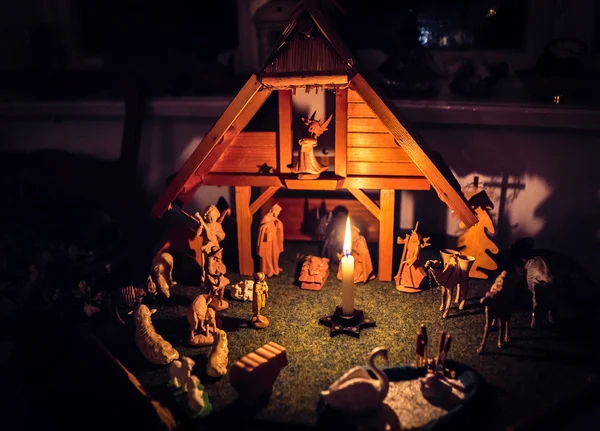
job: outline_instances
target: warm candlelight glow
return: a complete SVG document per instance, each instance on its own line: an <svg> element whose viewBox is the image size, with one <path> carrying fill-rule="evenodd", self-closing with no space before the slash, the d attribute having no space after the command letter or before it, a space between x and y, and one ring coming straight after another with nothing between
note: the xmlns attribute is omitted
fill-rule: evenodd
<svg viewBox="0 0 600 431"><path fill-rule="evenodd" d="M354 312L354 257L351 253L352 249L351 228L350 220L348 216L346 226L345 237L343 247L343 253L344 255L341 260L342 270L342 311L343 315L348 316L352 315Z"/></svg>
<svg viewBox="0 0 600 431"><path fill-rule="evenodd" d="M348 256L351 255L352 242L351 235L351 228L350 219L348 216L347 220L344 239L343 248L343 252L344 256Z"/></svg>

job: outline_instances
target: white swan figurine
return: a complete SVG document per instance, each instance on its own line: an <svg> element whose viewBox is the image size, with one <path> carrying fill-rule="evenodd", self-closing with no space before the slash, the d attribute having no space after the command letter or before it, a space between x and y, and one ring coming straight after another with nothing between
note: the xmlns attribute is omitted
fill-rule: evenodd
<svg viewBox="0 0 600 431"><path fill-rule="evenodd" d="M377 356L381 356L387 361L388 349L377 347L369 354L368 365L375 375L377 379L373 379L365 367L354 367L329 386L328 390L320 392L327 406L332 408L350 414L359 415L376 410L380 407L387 395L389 387L389 380L386 374L377 367L374 362Z"/></svg>

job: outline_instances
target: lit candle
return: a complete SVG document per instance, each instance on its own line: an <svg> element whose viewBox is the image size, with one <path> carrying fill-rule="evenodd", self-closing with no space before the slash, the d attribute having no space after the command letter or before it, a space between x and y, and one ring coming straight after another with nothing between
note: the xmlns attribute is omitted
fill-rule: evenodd
<svg viewBox="0 0 600 431"><path fill-rule="evenodd" d="M343 256L341 260L342 270L342 314L346 316L352 315L354 312L354 258L351 254L352 244L350 220L348 216L347 220L344 240L343 249Z"/></svg>

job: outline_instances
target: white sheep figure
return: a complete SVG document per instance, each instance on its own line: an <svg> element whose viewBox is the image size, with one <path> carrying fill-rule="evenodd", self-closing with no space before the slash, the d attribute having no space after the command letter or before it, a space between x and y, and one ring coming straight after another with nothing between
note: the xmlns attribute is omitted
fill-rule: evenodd
<svg viewBox="0 0 600 431"><path fill-rule="evenodd" d="M253 297L254 281L252 280L243 280L232 286L231 285L231 289L230 293L233 298L242 301L252 301Z"/></svg>
<svg viewBox="0 0 600 431"><path fill-rule="evenodd" d="M185 390L184 386L187 382L191 375L192 370L196 363L190 358L185 356L181 356L180 360L175 360L170 364L169 369L170 376L175 387L179 388L183 388Z"/></svg>
<svg viewBox="0 0 600 431"><path fill-rule="evenodd" d="M200 384L200 380L195 376L191 375L186 382L186 389L188 401L188 406L193 410L197 412L202 410L205 406L204 395L204 390L199 389L198 386Z"/></svg>

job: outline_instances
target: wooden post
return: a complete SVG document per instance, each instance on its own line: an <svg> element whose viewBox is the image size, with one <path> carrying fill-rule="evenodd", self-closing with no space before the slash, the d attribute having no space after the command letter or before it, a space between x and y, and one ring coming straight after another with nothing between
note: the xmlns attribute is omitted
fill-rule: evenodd
<svg viewBox="0 0 600 431"><path fill-rule="evenodd" d="M252 275L254 271L254 264L252 256L251 230L252 220L250 210L251 186L235 186L236 218L237 224L238 244L239 274L248 276Z"/></svg>
<svg viewBox="0 0 600 431"><path fill-rule="evenodd" d="M380 281L392 281L392 265L394 241L394 214L395 190L383 189L380 192L380 209L379 244L379 264L378 275Z"/></svg>
<svg viewBox="0 0 600 431"><path fill-rule="evenodd" d="M287 166L292 163L293 145L292 116L292 90L280 90L278 93L279 131L279 141L278 168L280 173L289 173L291 169Z"/></svg>
<svg viewBox="0 0 600 431"><path fill-rule="evenodd" d="M346 177L347 173L347 141L348 119L348 89L337 89L336 94L335 121L335 174L342 177Z"/></svg>

